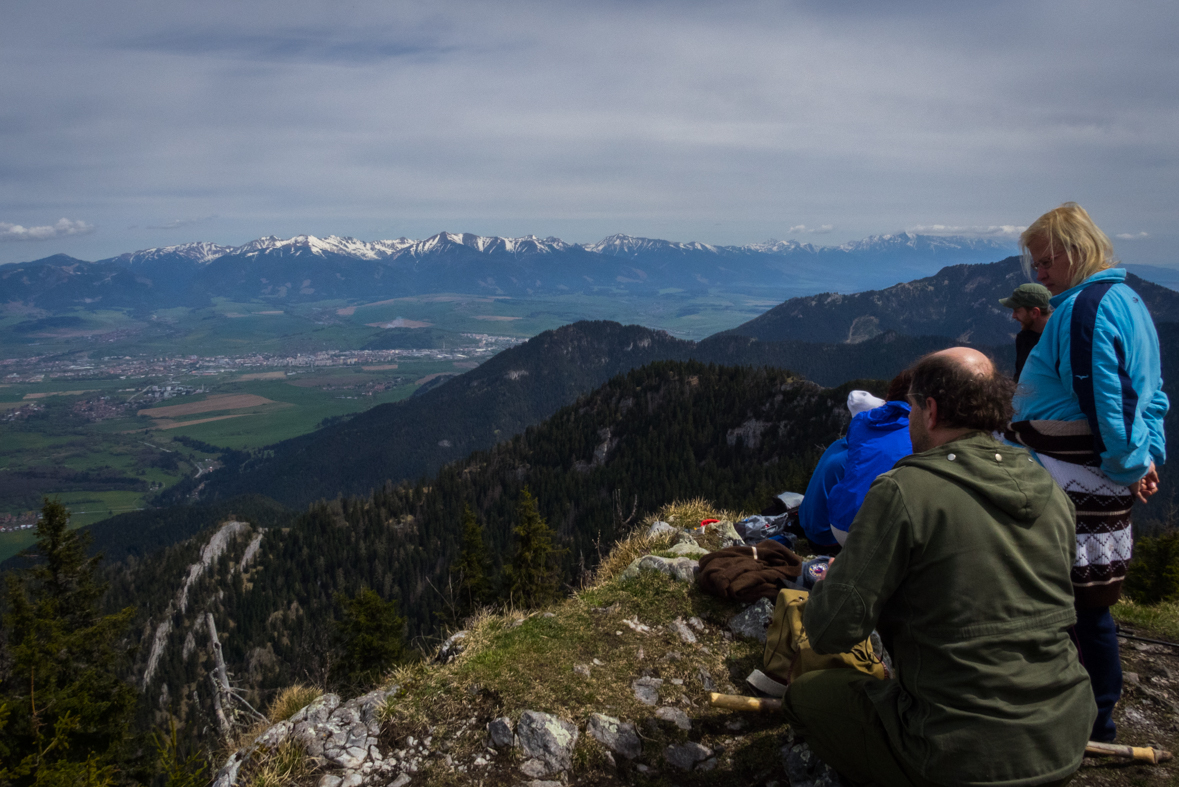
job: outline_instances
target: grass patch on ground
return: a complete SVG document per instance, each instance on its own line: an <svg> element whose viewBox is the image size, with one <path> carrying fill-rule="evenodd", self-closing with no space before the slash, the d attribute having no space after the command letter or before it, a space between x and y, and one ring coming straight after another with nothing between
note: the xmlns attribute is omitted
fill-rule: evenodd
<svg viewBox="0 0 1179 787"><path fill-rule="evenodd" d="M1141 633L1145 636L1175 641L1179 641L1179 601L1170 601L1150 606L1140 605L1123 598L1111 611L1116 621L1141 629Z"/></svg>

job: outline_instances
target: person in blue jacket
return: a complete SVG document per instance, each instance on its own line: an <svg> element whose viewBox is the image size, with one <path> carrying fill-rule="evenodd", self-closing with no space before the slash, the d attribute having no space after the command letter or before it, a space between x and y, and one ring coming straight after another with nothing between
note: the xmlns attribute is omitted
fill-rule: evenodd
<svg viewBox="0 0 1179 787"><path fill-rule="evenodd" d="M857 415L853 418L847 434L847 451L843 478L835 486L828 496L827 504L831 533L840 545L844 544L852 521L858 512L871 485L879 475L890 470L899 459L913 452L908 428L910 407L906 399L911 375L907 370L896 377L890 384L886 402L880 406Z"/></svg>
<svg viewBox="0 0 1179 787"><path fill-rule="evenodd" d="M1111 713L1121 694L1122 677L1115 625L1108 608L1117 601L1133 548L1129 513L1135 499L1145 503L1158 487L1157 467L1165 461L1163 418L1170 406L1162 387L1158 338L1154 323L1140 295L1127 285L1110 241L1081 206L1070 202L1041 216L1021 235L1025 271L1050 290L1053 312L1038 343L1026 361L1014 401L1015 417L1006 436L1029 447L1074 503L1077 513L1077 550L1072 575L1078 619L1073 636L1091 681L1099 712L1092 734L1094 740L1111 741L1117 735Z"/></svg>
<svg viewBox="0 0 1179 787"><path fill-rule="evenodd" d="M809 543L822 552L831 547L838 549L838 543L831 531L828 504L829 494L844 477L848 446L847 438L839 438L828 447L821 457L812 475L799 510L799 523ZM853 418L859 414L884 404L884 400L878 398L865 391L855 389L848 394L847 407Z"/></svg>

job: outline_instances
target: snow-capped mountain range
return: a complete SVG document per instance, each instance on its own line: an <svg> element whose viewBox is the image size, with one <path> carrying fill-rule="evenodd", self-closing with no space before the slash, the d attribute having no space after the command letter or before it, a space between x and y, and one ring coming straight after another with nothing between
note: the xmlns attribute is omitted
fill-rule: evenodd
<svg viewBox="0 0 1179 787"><path fill-rule="evenodd" d="M90 263L59 255L41 260L0 266L0 301L58 309L93 303L93 308L139 308L205 304L215 297L241 301L313 302L328 299L358 302L437 292L530 296L541 294L651 295L661 292L736 292L782 297L828 291L848 292L880 287L931 274L948 265L997 261L1016 252L1013 242L904 233L876 236L838 246L821 247L792 240L728 246L614 235L595 243L573 244L554 237L529 236L512 238L443 232L428 238L364 241L349 237L300 235L286 239L270 236L235 247L202 242L146 249Z"/></svg>
<svg viewBox="0 0 1179 787"><path fill-rule="evenodd" d="M905 249L919 253L977 251L1007 255L1015 252L1014 242L956 236L945 237L906 233L879 235L835 246L819 247L794 241L769 240L765 242L740 246L715 245L696 242L678 242L616 234L595 243L571 244L555 237L540 238L534 235L516 238L490 237L464 233L442 232L423 240L400 239L364 241L349 237L300 235L287 239L270 236L236 247L200 242L146 249L121 255L107 260L133 267L167 258L206 264L225 255L256 256L260 254L337 256L368 260L395 259L404 255L419 257L447 252L458 246L488 254L504 253L514 255L557 254L578 248L590 253L619 257L638 258L652 254L709 254L720 256L751 254L779 255L837 253L881 253Z"/></svg>

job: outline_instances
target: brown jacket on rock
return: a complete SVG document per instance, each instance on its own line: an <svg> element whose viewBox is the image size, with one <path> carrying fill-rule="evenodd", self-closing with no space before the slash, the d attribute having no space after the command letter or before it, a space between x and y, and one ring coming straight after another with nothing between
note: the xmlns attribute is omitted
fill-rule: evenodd
<svg viewBox="0 0 1179 787"><path fill-rule="evenodd" d="M782 586L781 580L794 581L801 575L802 559L795 553L776 541L769 540L761 542L754 547L729 547L703 556L698 560L701 570L698 579L701 589L719 597L747 603L753 602L760 598L775 599Z"/></svg>

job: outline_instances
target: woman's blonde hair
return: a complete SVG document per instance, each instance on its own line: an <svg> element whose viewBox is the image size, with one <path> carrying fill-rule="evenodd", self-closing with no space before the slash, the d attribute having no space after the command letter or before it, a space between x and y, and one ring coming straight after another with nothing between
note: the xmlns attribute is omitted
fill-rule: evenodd
<svg viewBox="0 0 1179 787"><path fill-rule="evenodd" d="M1019 244L1022 251L1022 263L1024 271L1032 280L1036 279L1034 261L1028 247L1030 243L1040 238L1048 243L1048 253L1053 256L1062 248L1065 252L1071 267L1071 274L1067 287L1072 288L1098 272L1111 268L1119 263L1109 237L1096 226L1087 212L1075 202L1066 202L1059 207L1041 216L1021 234Z"/></svg>

